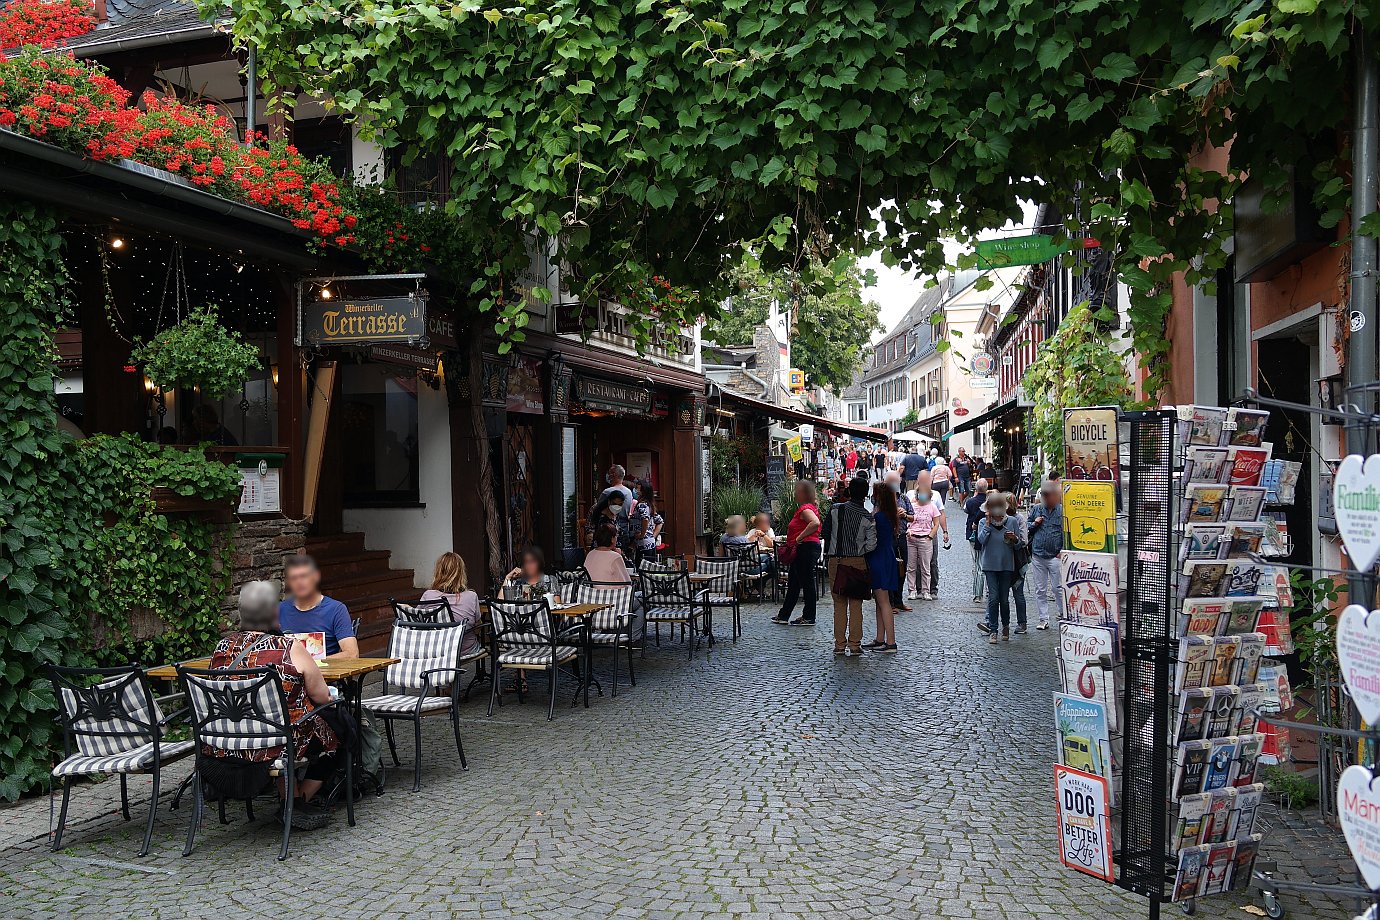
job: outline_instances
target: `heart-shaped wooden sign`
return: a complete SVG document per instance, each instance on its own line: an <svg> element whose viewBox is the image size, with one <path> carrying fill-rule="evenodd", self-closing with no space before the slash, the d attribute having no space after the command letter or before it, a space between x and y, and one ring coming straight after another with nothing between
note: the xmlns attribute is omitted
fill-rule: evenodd
<svg viewBox="0 0 1380 920"><path fill-rule="evenodd" d="M1339 783L1337 801L1338 810L1346 841L1368 887L1373 890L1380 887L1380 795L1372 790L1374 776L1369 768L1354 764L1345 770Z"/></svg>
<svg viewBox="0 0 1380 920"><path fill-rule="evenodd" d="M1341 463L1334 479L1333 496L1336 522L1352 564L1356 569L1364 571L1371 569L1380 555L1380 455L1372 455L1364 460L1358 455L1349 455Z"/></svg>
<svg viewBox="0 0 1380 920"><path fill-rule="evenodd" d="M1344 609L1337 623L1336 640L1339 661L1344 679L1359 712L1367 723L1373 725L1380 721L1380 612L1372 612L1359 605L1353 604Z"/></svg>

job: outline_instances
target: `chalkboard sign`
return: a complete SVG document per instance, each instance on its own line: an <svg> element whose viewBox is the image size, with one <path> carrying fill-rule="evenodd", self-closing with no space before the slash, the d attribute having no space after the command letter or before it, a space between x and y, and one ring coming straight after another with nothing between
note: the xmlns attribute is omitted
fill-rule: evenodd
<svg viewBox="0 0 1380 920"><path fill-rule="evenodd" d="M786 459L781 456L769 456L766 463L766 476L767 496L770 501L775 497L786 480Z"/></svg>

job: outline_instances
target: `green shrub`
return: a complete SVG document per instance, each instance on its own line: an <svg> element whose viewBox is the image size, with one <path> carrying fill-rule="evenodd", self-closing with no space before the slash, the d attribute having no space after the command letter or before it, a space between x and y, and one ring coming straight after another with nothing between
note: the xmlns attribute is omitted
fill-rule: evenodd
<svg viewBox="0 0 1380 920"><path fill-rule="evenodd" d="M764 492L760 488L749 486L724 486L713 489L710 506L712 519L709 523L711 532L722 532L724 520L735 514L744 516L748 520L762 508L765 500Z"/></svg>

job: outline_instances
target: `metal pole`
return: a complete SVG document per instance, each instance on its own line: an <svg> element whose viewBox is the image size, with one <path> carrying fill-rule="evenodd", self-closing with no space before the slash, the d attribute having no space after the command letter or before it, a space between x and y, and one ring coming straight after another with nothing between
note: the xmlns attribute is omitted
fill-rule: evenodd
<svg viewBox="0 0 1380 920"><path fill-rule="evenodd" d="M246 130L246 144L252 143L251 137L256 131L256 101L258 93L256 66L256 55L254 46L250 43L247 47L245 116Z"/></svg>
<svg viewBox="0 0 1380 920"><path fill-rule="evenodd" d="M1356 57L1353 159L1353 188L1351 212L1352 244L1352 264L1350 302L1353 326L1360 324L1361 328L1349 335L1347 355L1347 381L1351 390L1348 401L1358 403L1365 414L1375 411L1375 397L1369 389L1359 389L1377 378L1377 303L1376 299L1377 239L1356 232L1363 219L1377 211L1377 190L1380 186L1380 161L1377 157L1380 141L1377 120L1380 103L1380 68L1363 28L1358 27L1354 47ZM1369 425L1348 425L1346 452L1369 455Z"/></svg>
<svg viewBox="0 0 1380 920"><path fill-rule="evenodd" d="M1377 211L1377 188L1380 184L1380 162L1378 158L1377 106L1380 102L1380 69L1363 26L1358 24L1354 44L1356 61L1353 157L1353 189L1351 210L1352 260L1350 299L1351 332L1348 338L1346 366L1349 402L1356 403L1364 414L1373 413L1376 405L1375 392L1367 386L1377 378L1377 305L1376 296L1377 240L1356 231L1363 219ZM1367 456L1371 453L1371 424L1352 422L1346 426L1346 453ZM1347 581L1350 601L1370 607L1365 574L1356 571Z"/></svg>

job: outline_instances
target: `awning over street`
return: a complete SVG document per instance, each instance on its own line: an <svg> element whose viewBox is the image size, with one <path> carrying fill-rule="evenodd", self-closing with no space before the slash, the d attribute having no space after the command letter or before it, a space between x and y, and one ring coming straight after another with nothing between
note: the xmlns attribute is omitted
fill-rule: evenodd
<svg viewBox="0 0 1380 920"><path fill-rule="evenodd" d="M955 434L974 429L1005 414L1018 406L1017 399L1013 398L1005 402L994 405L985 411L957 425L952 429L951 434Z"/></svg>
<svg viewBox="0 0 1380 920"><path fill-rule="evenodd" d="M817 430L828 431L882 443L886 442L890 436L888 432L873 428L834 421L824 417L809 414L800 410L775 405L771 403L734 393L719 386L718 391L725 403L732 403L754 411L769 418L797 423L814 425ZM711 407L715 397L710 395Z"/></svg>

